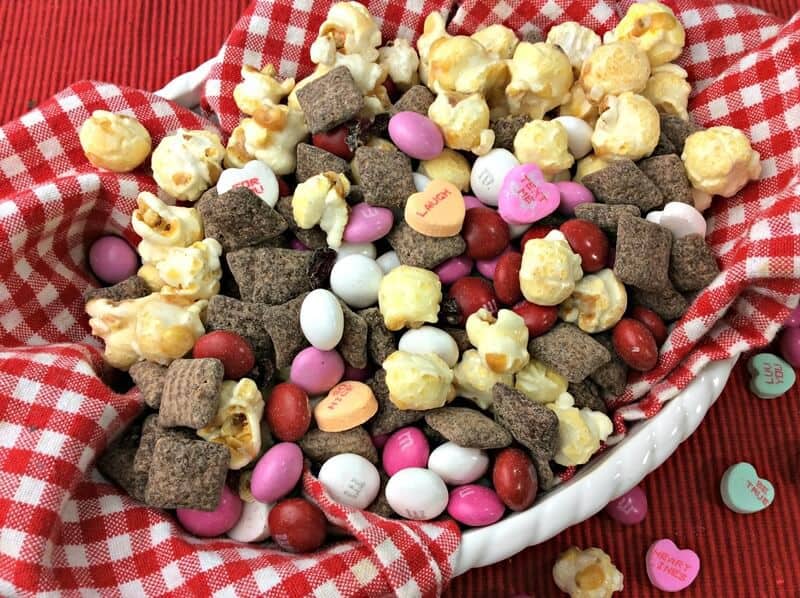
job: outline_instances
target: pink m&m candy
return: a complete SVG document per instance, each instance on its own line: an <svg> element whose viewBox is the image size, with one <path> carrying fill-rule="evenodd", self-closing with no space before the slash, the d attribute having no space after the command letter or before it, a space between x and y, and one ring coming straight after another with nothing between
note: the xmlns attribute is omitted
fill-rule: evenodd
<svg viewBox="0 0 800 598"><path fill-rule="evenodd" d="M300 387L311 395L317 395L327 392L341 380L345 371L345 362L336 350L324 351L310 346L297 354L292 362L290 372L290 381Z"/></svg>
<svg viewBox="0 0 800 598"><path fill-rule="evenodd" d="M393 143L401 150L413 158L421 160L427 160L435 158L442 152L444 145L444 140L441 132L436 124L425 116L413 111L404 111L396 114L390 119L388 126L388 133Z"/></svg>
<svg viewBox="0 0 800 598"><path fill-rule="evenodd" d="M391 230L393 223L393 215L390 209L370 205L366 203L359 203L351 207L347 224L344 230L343 241L350 243L369 243L382 238Z"/></svg>
<svg viewBox="0 0 800 598"><path fill-rule="evenodd" d="M605 511L611 518L625 525L635 525L643 521L646 517L648 506L646 494L641 487L636 486L627 493L612 501L606 506Z"/></svg>
<svg viewBox="0 0 800 598"><path fill-rule="evenodd" d="M435 268L435 272L439 278L442 284L449 285L460 279L469 275L472 270L474 263L472 259L465 254L461 255L447 260Z"/></svg>
<svg viewBox="0 0 800 598"><path fill-rule="evenodd" d="M427 439L420 429L413 427L406 427L396 431L390 436L383 449L382 461L385 472L391 476L403 469L414 467L425 468L427 464L430 451Z"/></svg>
<svg viewBox="0 0 800 598"><path fill-rule="evenodd" d="M286 442L275 444L259 460L253 471L250 489L253 496L256 500L266 503L273 503L290 493L301 478L303 467L303 453L297 444Z"/></svg>
<svg viewBox="0 0 800 598"><path fill-rule="evenodd" d="M225 533L235 526L241 515L243 506L241 498L227 487L223 486L222 494L218 507L212 511L204 511L192 509L176 509L176 517L186 530L199 537L214 537Z"/></svg>
<svg viewBox="0 0 800 598"><path fill-rule="evenodd" d="M476 484L470 484L456 487L450 492L447 510L449 515L459 522L473 527L490 525L498 521L504 513L504 505L492 489Z"/></svg>
<svg viewBox="0 0 800 598"><path fill-rule="evenodd" d="M800 304L790 314L786 321L784 322L784 326L793 328L800 327Z"/></svg>
<svg viewBox="0 0 800 598"><path fill-rule="evenodd" d="M309 247L296 238L292 238L289 242L289 247L292 249L302 251L308 251Z"/></svg>
<svg viewBox="0 0 800 598"><path fill-rule="evenodd" d="M594 202L594 197L590 190L581 184L571 181L562 181L555 183L560 193L560 201L558 211L563 214L569 216L574 216L574 210L576 206L586 203L590 203Z"/></svg>
<svg viewBox="0 0 800 598"><path fill-rule="evenodd" d="M468 195L464 195L463 197L465 205L465 209L469 210L469 209L477 207L486 207L479 199L474 196Z"/></svg>
<svg viewBox="0 0 800 598"><path fill-rule="evenodd" d="M514 250L510 247L507 247L503 253L491 259L485 260L478 260L476 263L476 267L479 273L488 279L493 280L495 271L499 260L505 255Z"/></svg>
<svg viewBox="0 0 800 598"><path fill-rule="evenodd" d="M90 247L88 256L91 269L98 278L108 284L116 284L136 274L139 266L138 257L135 250L124 239L111 235L98 238Z"/></svg>
<svg viewBox="0 0 800 598"><path fill-rule="evenodd" d="M498 210L501 217L507 222L513 224L533 223L549 215L559 207L560 201L560 195L557 185L545 181L541 171L535 164L527 163L512 169L506 176L501 186L498 198Z"/></svg>
<svg viewBox="0 0 800 598"><path fill-rule="evenodd" d="M781 334L780 341L780 350L782 357L794 367L800 367L800 328L789 327L791 328L785 328Z"/></svg>

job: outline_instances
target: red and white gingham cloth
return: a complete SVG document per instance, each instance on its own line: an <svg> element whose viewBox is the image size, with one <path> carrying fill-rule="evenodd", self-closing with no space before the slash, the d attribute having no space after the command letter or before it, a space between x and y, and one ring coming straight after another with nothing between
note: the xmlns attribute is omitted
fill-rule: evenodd
<svg viewBox="0 0 800 598"><path fill-rule="evenodd" d="M115 394L102 380L103 368L99 343L89 335L81 295L92 282L86 271L86 248L101 233L117 232L136 242L128 222L139 191L156 189L150 176L100 173L83 156L75 131L95 108L135 113L157 142L176 127L213 128L207 120L149 93L96 82L81 82L0 129L0 595L80 595L327 596L434 595L446 587L459 537L454 523L393 522L331 503L313 477L304 477L304 490L319 502L331 521L355 535L313 555L295 556L260 547L246 547L227 540L199 540L184 534L166 513L140 505L103 479L92 465L112 437L141 411L140 393ZM708 237L724 271L673 330L657 369L638 380L618 402L617 432L623 432L623 419L650 417L707 363L767 344L798 299L800 260L800 14L786 24L755 9L700 0L668 1L687 28L687 47L679 62L688 70L695 87L691 110L700 125L729 124L744 130L763 159L763 180L731 200L718 199L710 212ZM248 9L231 34L205 87L204 107L217 115L224 135L240 120L231 96L242 64L276 64L284 76L303 76L311 70L306 51L331 2L310 1L258 0ZM545 33L551 25L571 18L602 32L613 27L630 2L556 0L513 2L466 1L457 7L443 0L406 0L406 5L374 0L366 4L381 20L385 39L416 36L429 10L452 13L451 33L469 33L484 25L500 21L521 32L533 26Z"/></svg>

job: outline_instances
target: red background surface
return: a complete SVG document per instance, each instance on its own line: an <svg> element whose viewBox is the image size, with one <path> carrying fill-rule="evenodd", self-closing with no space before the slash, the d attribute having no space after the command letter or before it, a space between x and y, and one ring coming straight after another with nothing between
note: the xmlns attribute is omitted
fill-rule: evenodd
<svg viewBox="0 0 800 598"><path fill-rule="evenodd" d="M798 410L800 394L796 389L773 401L760 400L747 392L747 374L742 363L697 433L679 448L672 458L643 482L651 507L646 521L628 529L600 515L502 563L467 573L452 583L450 596L504 596L525 592L537 597L561 596L552 581L551 567L560 552L571 545L600 547L607 551L625 575L625 596L646 597L663 595L648 584L643 557L650 544L661 537L671 538L681 547L691 547L701 556L701 575L682 597L737 597L800 596L800 547L800 496L799 492L800 442ZM0 2L0 122L8 121L75 80L91 78L153 90L214 55L248 0L44 0L8 1ZM776 500L766 511L748 516L731 513L719 498L719 481L727 466L740 461L749 461L775 486ZM785 17L800 7L797 0L756 0L749 3Z"/></svg>

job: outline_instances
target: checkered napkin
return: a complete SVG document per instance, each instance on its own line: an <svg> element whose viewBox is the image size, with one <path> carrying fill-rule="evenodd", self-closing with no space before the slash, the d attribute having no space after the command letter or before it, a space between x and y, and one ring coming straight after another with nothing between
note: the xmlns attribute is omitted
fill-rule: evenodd
<svg viewBox="0 0 800 598"><path fill-rule="evenodd" d="M93 468L93 462L115 434L140 412L142 402L137 390L121 396L110 389L98 342L89 335L81 295L93 282L86 272L86 246L101 233L115 232L136 243L128 222L139 191L156 189L150 176L97 172L83 157L75 131L95 108L136 114L157 142L176 127L213 128L209 121L152 94L93 81L76 84L0 131L0 595L81 595L326 596L435 595L447 584L459 536L454 524L392 522L332 503L312 477L304 476L304 490L322 506L331 522L354 535L313 555L295 556L261 547L247 547L225 540L199 540L185 535L164 512L142 506L108 483ZM651 416L709 360L721 359L767 343L798 298L800 162L800 15L785 23L751 8L680 0L671 4L687 28L688 44L681 61L696 86L691 110L700 125L731 124L746 131L763 158L763 180L735 198L717 201L710 214L709 239L724 271L674 329L656 370L636 382L620 400L616 420L620 432L624 420ZM230 95L242 64L276 63L284 76L303 76L311 70L305 51L329 8L329 2L255 1L232 32L205 87L203 107L216 115L223 133L228 133L240 120ZM452 14L451 33L468 33L483 25L501 21L521 32L573 18L602 32L613 27L628 4L561 0L513 2L466 1L457 7L445 1L407 0L405 5L385 0L367 3L372 13L382 16L384 37L414 37L430 9Z"/></svg>

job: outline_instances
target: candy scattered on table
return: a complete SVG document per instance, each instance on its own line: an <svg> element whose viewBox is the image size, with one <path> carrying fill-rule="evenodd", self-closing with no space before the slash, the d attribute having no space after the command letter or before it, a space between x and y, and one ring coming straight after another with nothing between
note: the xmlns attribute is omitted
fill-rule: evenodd
<svg viewBox="0 0 800 598"><path fill-rule="evenodd" d="M749 387L751 392L762 399L773 399L784 395L794 384L796 380L796 374L793 368L784 360L770 353L760 353L748 359L747 368L751 376Z"/></svg>
<svg viewBox="0 0 800 598"><path fill-rule="evenodd" d="M599 548L590 548L583 550L573 546L560 555L553 568L553 579L560 590L570 595L571 598L610 598L615 592L623 591L623 575L613 564L609 555Z"/></svg>
<svg viewBox="0 0 800 598"><path fill-rule="evenodd" d="M653 543L648 550L646 556L646 569L649 580L657 588L666 592L678 592L690 586L696 578L700 571L700 558L692 549L679 549L671 539L660 539Z"/></svg>
<svg viewBox="0 0 800 598"><path fill-rule="evenodd" d="M754 466L745 462L740 462L729 467L724 474L720 483L720 490L722 499L726 506L736 513L745 514L752 514L765 509L771 505L775 497L775 491L773 485L767 480L759 477Z"/></svg>
<svg viewBox="0 0 800 598"><path fill-rule="evenodd" d="M616 521L625 525L635 525L642 522L645 518L647 514L648 504L646 495L641 486L636 486L629 491L618 498L613 500L606 506L605 511L610 517Z"/></svg>

